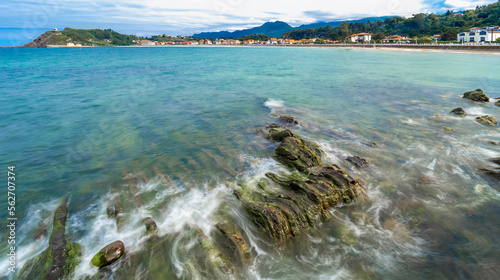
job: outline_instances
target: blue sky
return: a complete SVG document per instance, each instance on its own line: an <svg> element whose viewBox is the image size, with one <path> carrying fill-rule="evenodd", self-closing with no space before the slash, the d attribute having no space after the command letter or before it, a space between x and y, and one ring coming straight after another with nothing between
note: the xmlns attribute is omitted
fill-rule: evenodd
<svg viewBox="0 0 500 280"><path fill-rule="evenodd" d="M43 30L68 27L81 28L110 28L122 33L141 35L163 34L176 35L189 35L203 31L237 30L257 26L267 21L283 20L293 26L320 21L354 19L372 16L384 16L397 15L408 16L421 12L441 13L449 9L457 11L495 2L482 0L351 0L310 0L306 1L246 0L185 0L181 1L149 0L102 0L98 1L88 0L16 0L0 2L0 45L13 45L30 41Z"/></svg>

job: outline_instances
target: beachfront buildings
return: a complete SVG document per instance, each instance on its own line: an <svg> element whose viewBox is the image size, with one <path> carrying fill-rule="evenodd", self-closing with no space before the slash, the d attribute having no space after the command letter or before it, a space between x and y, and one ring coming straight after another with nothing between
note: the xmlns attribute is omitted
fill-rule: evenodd
<svg viewBox="0 0 500 280"><path fill-rule="evenodd" d="M383 43L408 43L412 40L409 38L397 35L392 35L387 37L386 37L383 39L382 40Z"/></svg>
<svg viewBox="0 0 500 280"><path fill-rule="evenodd" d="M348 42L366 43L369 43L371 40L372 35L368 33L361 33L357 34L354 34L347 37L346 40Z"/></svg>
<svg viewBox="0 0 500 280"><path fill-rule="evenodd" d="M457 42L468 43L494 42L500 37L500 28L497 26L490 26L488 27L479 28L477 27L472 28L467 32L462 32L457 35Z"/></svg>

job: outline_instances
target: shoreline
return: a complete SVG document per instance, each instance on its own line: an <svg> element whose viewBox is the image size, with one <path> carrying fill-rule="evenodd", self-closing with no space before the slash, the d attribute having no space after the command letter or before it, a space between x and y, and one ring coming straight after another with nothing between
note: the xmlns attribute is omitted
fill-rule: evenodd
<svg viewBox="0 0 500 280"><path fill-rule="evenodd" d="M327 48L350 49L387 50L406 51L440 52L465 53L492 54L500 54L500 45L400 45L364 44L326 44L322 45L316 44L311 45L165 45L143 46L62 46L51 45L41 49L57 49L66 48L70 49L81 48L117 47L129 48L142 47L150 48L173 47L269 47L292 48ZM23 48L19 46L0 46L0 49Z"/></svg>

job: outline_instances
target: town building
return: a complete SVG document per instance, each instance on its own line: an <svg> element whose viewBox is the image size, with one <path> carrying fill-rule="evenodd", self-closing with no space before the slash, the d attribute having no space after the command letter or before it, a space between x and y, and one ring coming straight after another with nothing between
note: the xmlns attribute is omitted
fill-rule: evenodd
<svg viewBox="0 0 500 280"><path fill-rule="evenodd" d="M156 45L155 42L148 40L142 40L140 43L141 46L152 46Z"/></svg>
<svg viewBox="0 0 500 280"><path fill-rule="evenodd" d="M348 42L366 43L369 43L371 40L372 35L368 33L361 33L357 34L354 34L347 37L346 40Z"/></svg>
<svg viewBox="0 0 500 280"><path fill-rule="evenodd" d="M408 43L412 40L411 39L404 36L396 35L393 35L386 37L383 39L382 40L383 43Z"/></svg>
<svg viewBox="0 0 500 280"><path fill-rule="evenodd" d="M468 43L495 42L500 36L500 28L497 26L491 26L487 27L480 28L476 27L471 28L468 32L462 32L457 35L457 42Z"/></svg>

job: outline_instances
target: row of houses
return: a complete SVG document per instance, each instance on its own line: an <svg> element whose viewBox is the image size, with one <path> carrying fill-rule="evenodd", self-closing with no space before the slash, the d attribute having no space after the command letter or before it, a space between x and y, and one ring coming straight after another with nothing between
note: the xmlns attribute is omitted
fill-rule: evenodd
<svg viewBox="0 0 500 280"><path fill-rule="evenodd" d="M272 45L303 44L314 44L319 42L329 44L339 43L339 41L315 38L298 40L277 38L271 38L267 41L251 40L223 39L209 40L206 39L181 42L174 42L172 41L162 42L146 40L142 41L138 44L144 46L165 45ZM478 28L476 27L472 28L467 32L462 32L457 35L457 42L473 42L477 43L484 42L493 42L499 38L500 38L500 29L496 26L490 26L488 27ZM370 43L372 40L372 34L368 33L359 33L348 36L345 40L346 42L355 43ZM396 35L391 35L382 39L382 43L410 43L417 40L404 36ZM435 35L431 37L435 43L441 40L441 35Z"/></svg>
<svg viewBox="0 0 500 280"><path fill-rule="evenodd" d="M463 42L461 43L470 42L474 43L495 42L500 36L500 28L497 26L489 26L481 28L475 27L471 28L468 32L462 32L457 35L457 42Z"/></svg>

